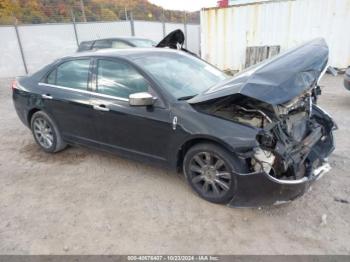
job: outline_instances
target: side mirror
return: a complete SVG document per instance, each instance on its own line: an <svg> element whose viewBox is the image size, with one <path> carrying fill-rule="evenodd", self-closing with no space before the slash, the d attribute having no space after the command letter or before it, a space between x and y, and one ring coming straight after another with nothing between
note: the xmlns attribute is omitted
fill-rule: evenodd
<svg viewBox="0 0 350 262"><path fill-rule="evenodd" d="M153 105L156 99L156 98L151 95L150 93L144 92L140 92L138 93L130 94L129 97L129 105L132 106L149 106Z"/></svg>

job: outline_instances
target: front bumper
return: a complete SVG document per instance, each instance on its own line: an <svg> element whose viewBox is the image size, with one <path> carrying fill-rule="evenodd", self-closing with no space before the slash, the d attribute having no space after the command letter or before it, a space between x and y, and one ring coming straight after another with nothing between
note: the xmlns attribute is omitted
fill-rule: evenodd
<svg viewBox="0 0 350 262"><path fill-rule="evenodd" d="M304 152L302 147L296 152L296 156L301 152L306 156L307 154L307 159L311 165L309 169L305 169L305 174L301 179L295 180L284 180L278 179L265 172L257 172L245 174L236 173L236 192L233 198L227 205L237 207L248 207L267 206L279 204L291 201L304 194L309 188L312 183L321 177L330 170L330 166L327 162L327 158L335 150L333 134L332 131L337 129L337 126L330 116L325 111L315 105L313 108L313 114L323 126L328 134L324 139L318 140L317 130L315 129L313 133L304 139L302 143L309 149ZM289 158L293 158L296 162L305 161L296 157L291 153ZM316 166L312 168L314 163L320 163Z"/></svg>
<svg viewBox="0 0 350 262"><path fill-rule="evenodd" d="M237 174L237 190L235 196L228 204L229 206L236 207L251 207L275 205L285 203L291 201L304 194L309 188L312 183L321 177L331 169L330 165L325 161L321 166L315 169L310 176L297 180L280 180L275 178L264 172L245 174Z"/></svg>

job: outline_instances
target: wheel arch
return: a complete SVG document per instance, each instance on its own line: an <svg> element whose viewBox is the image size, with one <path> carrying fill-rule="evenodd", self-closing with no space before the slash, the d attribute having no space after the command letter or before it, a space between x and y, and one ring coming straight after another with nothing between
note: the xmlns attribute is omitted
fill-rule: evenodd
<svg viewBox="0 0 350 262"><path fill-rule="evenodd" d="M28 111L27 118L27 120L29 124L29 126L32 131L34 138L41 148L46 152L51 153L55 153L60 151L64 149L67 145L65 141L63 140L58 127L55 121L50 114L48 114L45 110L38 108L33 108ZM31 124L32 121L36 114L42 115L38 117L44 117L49 124L52 130L52 143L49 148L45 148L38 140L34 132L34 130Z"/></svg>
<svg viewBox="0 0 350 262"><path fill-rule="evenodd" d="M33 108L28 111L27 117L26 121L27 119L27 123L30 128L31 124L31 120L34 114L39 111L43 111L41 109L34 107L36 108Z"/></svg>
<svg viewBox="0 0 350 262"><path fill-rule="evenodd" d="M59 124L54 116L44 108L36 107L34 107L30 109L27 114L27 122L29 127L31 126L31 122L33 115L37 112L41 111L49 116L53 122L54 122L58 129L60 129L60 128Z"/></svg>
<svg viewBox="0 0 350 262"><path fill-rule="evenodd" d="M178 148L176 158L176 167L177 171L181 171L182 169L183 161L185 156L189 149L195 145L202 143L211 143L222 147L228 151L233 153L236 151L232 147L223 141L213 137L201 136L199 137L193 137L189 139L182 144L180 148Z"/></svg>

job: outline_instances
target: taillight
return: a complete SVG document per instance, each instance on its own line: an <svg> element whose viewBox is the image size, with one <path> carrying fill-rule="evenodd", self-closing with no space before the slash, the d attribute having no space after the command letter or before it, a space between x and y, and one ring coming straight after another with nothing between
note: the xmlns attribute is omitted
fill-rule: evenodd
<svg viewBox="0 0 350 262"><path fill-rule="evenodd" d="M17 80L13 80L11 85L12 89L12 90L17 89Z"/></svg>

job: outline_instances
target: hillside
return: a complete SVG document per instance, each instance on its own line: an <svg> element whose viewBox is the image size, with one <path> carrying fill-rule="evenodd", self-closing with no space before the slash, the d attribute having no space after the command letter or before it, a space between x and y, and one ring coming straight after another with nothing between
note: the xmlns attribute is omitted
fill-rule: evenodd
<svg viewBox="0 0 350 262"><path fill-rule="evenodd" d="M184 22L184 13L180 11L164 10L163 8L148 2L147 0L59 0L0 0L0 24L12 24L15 16L19 23L34 24L32 23L45 23L66 22L71 21L71 13L73 12L78 22L91 21L105 21L124 20L130 18L130 12L132 12L134 19L156 21L160 21L164 15L166 21L171 22ZM187 12L186 17L187 21L191 23L199 23L199 12Z"/></svg>

